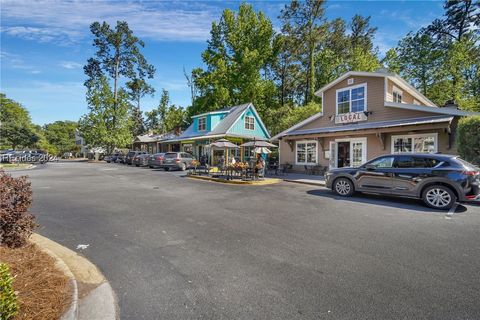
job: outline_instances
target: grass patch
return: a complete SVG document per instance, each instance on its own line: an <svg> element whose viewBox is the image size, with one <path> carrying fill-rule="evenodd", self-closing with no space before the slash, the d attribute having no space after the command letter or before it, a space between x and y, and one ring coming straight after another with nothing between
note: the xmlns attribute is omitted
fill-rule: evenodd
<svg viewBox="0 0 480 320"><path fill-rule="evenodd" d="M16 164L6 163L2 163L4 164L0 164L0 169L11 170L20 169L24 169L28 168L32 166L32 164L22 163Z"/></svg>
<svg viewBox="0 0 480 320"><path fill-rule="evenodd" d="M69 306L71 302L71 295L72 289L68 278L59 269L55 267L55 260L50 256L41 250L34 244L30 243L23 247L15 249L0 247L0 261L6 263L10 268L10 273L14 277L13 288L18 294L19 310L14 319L18 320L30 319L28 320L41 319L59 319L64 312Z"/></svg>

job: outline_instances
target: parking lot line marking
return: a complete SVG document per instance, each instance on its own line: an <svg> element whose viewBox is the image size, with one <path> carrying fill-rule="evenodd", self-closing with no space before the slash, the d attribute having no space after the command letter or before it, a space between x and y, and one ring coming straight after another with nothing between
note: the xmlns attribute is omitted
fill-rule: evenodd
<svg viewBox="0 0 480 320"><path fill-rule="evenodd" d="M447 219L451 219L457 208L458 204L456 202L450 209L446 215L445 218Z"/></svg>

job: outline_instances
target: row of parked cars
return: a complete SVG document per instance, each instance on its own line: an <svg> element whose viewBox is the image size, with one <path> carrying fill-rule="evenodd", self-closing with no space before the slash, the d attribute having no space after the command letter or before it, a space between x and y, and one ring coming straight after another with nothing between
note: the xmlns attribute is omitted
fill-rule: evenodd
<svg viewBox="0 0 480 320"><path fill-rule="evenodd" d="M326 187L333 190L338 196L349 197L355 193L361 192L420 199L428 206L437 209L445 210L449 209L457 202L480 202L480 168L453 155L437 154L415 154L394 154L377 157L358 167L347 167L330 170L325 174ZM167 171L171 169L185 170L190 167L194 158L191 154L183 152L173 152L150 154L144 151L131 151L126 154L118 153L105 157L106 161L138 166L147 166L151 168L162 168Z"/></svg>
<svg viewBox="0 0 480 320"><path fill-rule="evenodd" d="M104 160L109 163L120 163L140 167L161 168L167 171L171 169L184 171L192 166L192 163L195 159L193 155L185 152L171 152L150 154L145 151L129 151L127 154L117 153L105 157Z"/></svg>

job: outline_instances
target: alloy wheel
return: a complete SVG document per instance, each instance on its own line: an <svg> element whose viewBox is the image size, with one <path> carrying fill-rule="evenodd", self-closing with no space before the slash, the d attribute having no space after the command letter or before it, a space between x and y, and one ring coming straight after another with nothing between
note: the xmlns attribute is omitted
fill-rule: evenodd
<svg viewBox="0 0 480 320"><path fill-rule="evenodd" d="M348 195L351 190L351 186L350 185L347 181L344 180L340 180L336 182L335 187L336 192L341 195Z"/></svg>
<svg viewBox="0 0 480 320"><path fill-rule="evenodd" d="M425 196L428 203L433 206L436 207L440 208L448 206L452 200L452 198L449 193L445 190L440 188L433 188L428 191Z"/></svg>

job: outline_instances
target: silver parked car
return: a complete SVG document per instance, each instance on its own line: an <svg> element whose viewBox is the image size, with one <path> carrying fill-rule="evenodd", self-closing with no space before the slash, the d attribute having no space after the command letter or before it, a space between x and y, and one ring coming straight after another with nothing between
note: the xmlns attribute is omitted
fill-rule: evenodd
<svg viewBox="0 0 480 320"><path fill-rule="evenodd" d="M188 153L184 152L167 152L164 157L165 158L163 164L160 166L166 171L170 170L171 169L178 169L184 171L188 168L190 168L193 160L195 160L194 156Z"/></svg>
<svg viewBox="0 0 480 320"><path fill-rule="evenodd" d="M163 165L165 153L155 153L157 154L152 154L148 159L148 166L151 168L160 167Z"/></svg>

